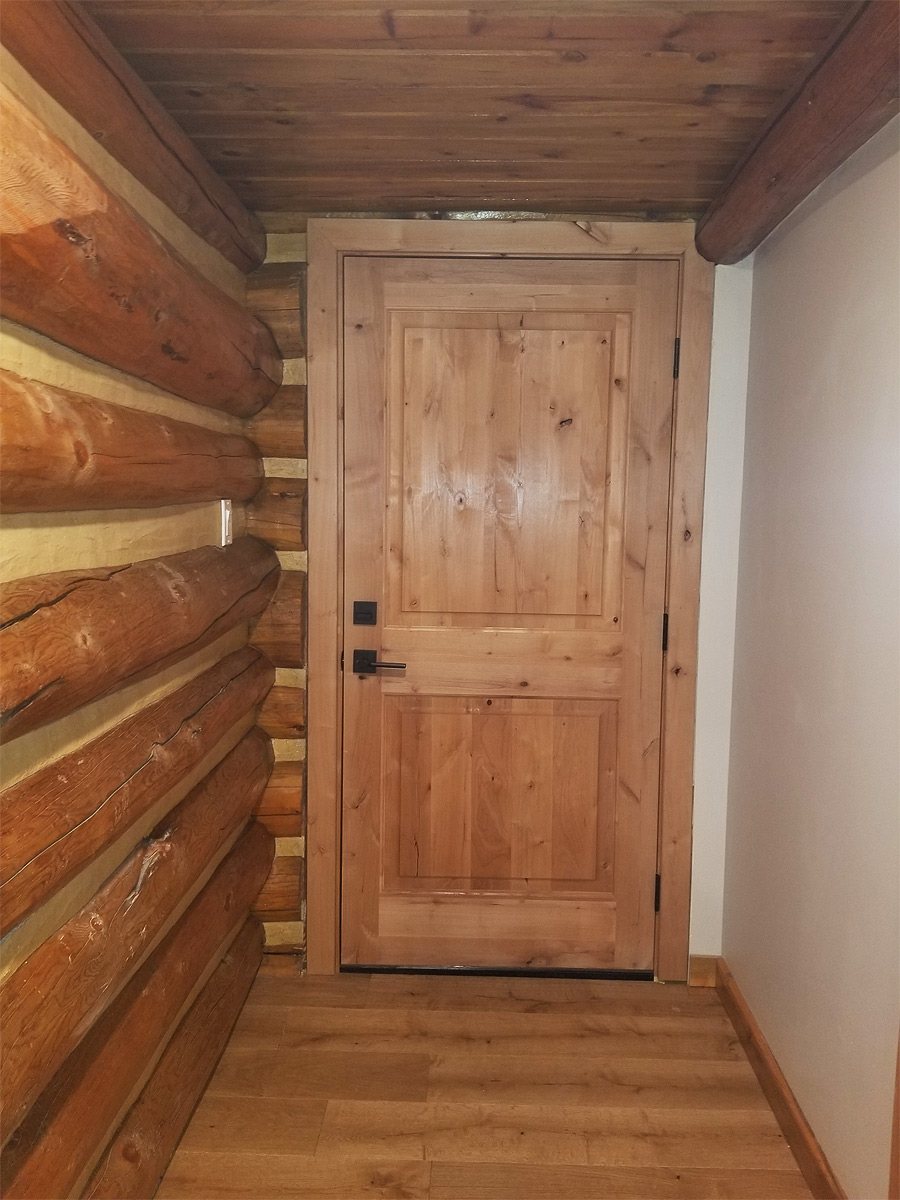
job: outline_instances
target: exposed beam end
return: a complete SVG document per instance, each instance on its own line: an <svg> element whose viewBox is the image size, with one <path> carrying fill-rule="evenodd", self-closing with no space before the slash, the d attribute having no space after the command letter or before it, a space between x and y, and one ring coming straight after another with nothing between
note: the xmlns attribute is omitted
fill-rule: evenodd
<svg viewBox="0 0 900 1200"><path fill-rule="evenodd" d="M828 176L900 111L900 4L895 0L869 0L797 91L777 115L701 218L696 235L696 248L705 259L718 264L734 264L747 256Z"/></svg>

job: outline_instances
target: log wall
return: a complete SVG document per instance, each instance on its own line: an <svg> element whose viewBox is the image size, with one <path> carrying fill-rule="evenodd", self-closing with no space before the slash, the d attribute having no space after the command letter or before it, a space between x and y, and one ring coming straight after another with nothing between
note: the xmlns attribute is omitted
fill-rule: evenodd
<svg viewBox="0 0 900 1200"><path fill-rule="evenodd" d="M263 705L259 723L274 740L275 768L257 809L257 817L276 838L274 866L253 908L265 928L266 952L303 955L305 948L305 824L306 678L306 479L305 236L273 238L266 264L248 277L247 307L270 328L285 359L284 383L269 405L247 424L263 458L266 479L247 508L247 531L275 549L283 572L272 600L253 626L252 641L276 666L276 683Z"/></svg>
<svg viewBox="0 0 900 1200"><path fill-rule="evenodd" d="M7 143L0 182L4 321L0 336L0 497L5 551L0 577L0 736L4 741L0 804L0 1016L4 1041L0 1093L0 1169L5 1196L151 1195L223 1047L260 962L263 934L251 907L299 919L299 856L299 802L288 825L263 818L274 763L305 732L305 690L296 684L304 556L305 484L290 470L266 473L247 415L276 430L283 416L261 416L283 373L278 341L288 328L268 282L259 316L248 310L243 270L257 265L258 224L223 184L180 153L178 141L81 10L67 4L25 4L1 34ZM77 75L68 48L80 44L97 74L93 109L62 109ZM286 669L249 644L251 626L280 658L294 656ZM222 541L222 502L233 505L234 543ZM81 124L109 121L107 150ZM297 380L285 389L293 424ZM287 754L293 790L301 756Z"/></svg>

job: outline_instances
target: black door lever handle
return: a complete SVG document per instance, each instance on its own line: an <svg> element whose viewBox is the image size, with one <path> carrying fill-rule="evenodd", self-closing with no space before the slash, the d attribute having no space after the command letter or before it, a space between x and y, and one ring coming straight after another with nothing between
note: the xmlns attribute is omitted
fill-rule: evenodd
<svg viewBox="0 0 900 1200"><path fill-rule="evenodd" d="M363 675L374 674L378 668L401 669L406 669L406 663L396 662L383 662L377 661L377 651L373 650L353 650L352 668L354 674Z"/></svg>

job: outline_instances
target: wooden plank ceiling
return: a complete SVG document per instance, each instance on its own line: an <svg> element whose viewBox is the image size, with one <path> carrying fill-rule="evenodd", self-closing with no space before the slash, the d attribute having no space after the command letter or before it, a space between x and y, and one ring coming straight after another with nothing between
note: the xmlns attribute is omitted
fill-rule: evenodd
<svg viewBox="0 0 900 1200"><path fill-rule="evenodd" d="M787 97L796 89L858 6L855 0L493 0L474 4L437 0L393 3L378 0L92 0L85 7L248 207L261 212L516 210L657 215L699 215Z"/></svg>

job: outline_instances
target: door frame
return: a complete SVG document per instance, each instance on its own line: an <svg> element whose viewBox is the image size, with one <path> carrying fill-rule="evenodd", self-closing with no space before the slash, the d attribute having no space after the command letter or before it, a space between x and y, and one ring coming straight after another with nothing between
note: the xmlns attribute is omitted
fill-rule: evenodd
<svg viewBox="0 0 900 1200"><path fill-rule="evenodd" d="M694 248L694 222L628 222L528 220L443 221L340 218L317 218L308 220L307 330L308 334L308 544L311 549L308 580L307 815L307 968L310 974L335 975L340 965L341 724L342 718L340 653L342 648L343 456L342 340L343 258L347 255L410 257L672 259L680 263L677 336L681 339L680 370L674 384L673 440L666 583L669 646L664 659L658 857L661 896L657 918L654 970L658 980L686 981L688 972L692 837L693 766L701 539L705 467L714 269Z"/></svg>

